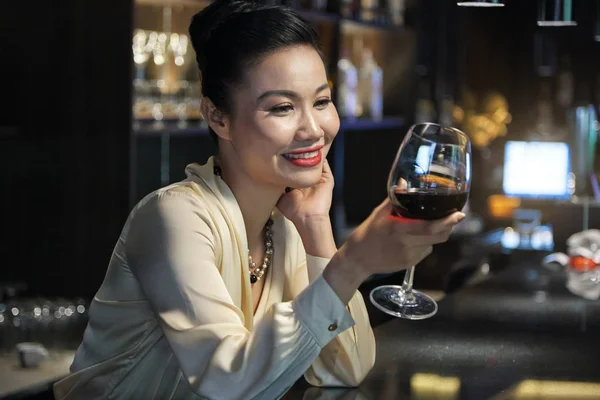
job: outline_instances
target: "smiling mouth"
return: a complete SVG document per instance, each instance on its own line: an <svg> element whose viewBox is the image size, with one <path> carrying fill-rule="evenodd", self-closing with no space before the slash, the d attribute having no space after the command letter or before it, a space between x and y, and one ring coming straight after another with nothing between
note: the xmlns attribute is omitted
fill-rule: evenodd
<svg viewBox="0 0 600 400"><path fill-rule="evenodd" d="M295 154L284 154L283 156L288 159L309 159L317 157L319 154L319 149L315 151Z"/></svg>
<svg viewBox="0 0 600 400"><path fill-rule="evenodd" d="M301 152L297 151L289 153L283 154L282 157L292 164L298 167L309 167L307 168L315 167L321 164L322 160L322 146L317 148L307 149L308 151Z"/></svg>

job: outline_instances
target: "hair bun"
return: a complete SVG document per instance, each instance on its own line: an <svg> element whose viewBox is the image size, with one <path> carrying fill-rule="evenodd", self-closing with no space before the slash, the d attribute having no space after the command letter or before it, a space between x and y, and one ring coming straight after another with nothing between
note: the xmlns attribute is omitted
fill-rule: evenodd
<svg viewBox="0 0 600 400"><path fill-rule="evenodd" d="M206 60L205 51L212 34L216 29L233 17L240 14L268 8L258 0L216 0L199 12L192 18L189 30L190 37L200 69L203 71L206 66Z"/></svg>

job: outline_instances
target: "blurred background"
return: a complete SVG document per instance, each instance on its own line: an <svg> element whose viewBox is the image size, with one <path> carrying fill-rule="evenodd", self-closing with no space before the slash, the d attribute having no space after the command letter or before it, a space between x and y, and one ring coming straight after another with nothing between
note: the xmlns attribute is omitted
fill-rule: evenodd
<svg viewBox="0 0 600 400"><path fill-rule="evenodd" d="M551 252L568 252L567 239L576 233L600 226L597 143L600 96L600 0L497 0L465 2L450 0L270 0L297 8L320 32L336 106L342 118L341 129L330 157L336 179L332 217L339 245L386 195L386 180L397 149L409 127L416 122L434 122L457 127L469 135L473 145L473 181L466 222L417 269L415 287L433 292L439 299L493 279L523 260L535 259L536 266ZM0 36L4 100L0 117L0 353L9 354L17 342L34 341L62 352L76 347L86 323L88 305L103 278L113 247L131 208L150 191L184 178L184 167L191 162L203 162L216 151L200 112L199 77L187 31L190 18L210 2L198 0L62 0L53 2L3 2L0 17ZM595 302L564 288L571 272L595 289L600 278L596 262L581 266L566 265L533 269L524 268L506 282L511 287L522 278L534 286L522 286L541 305L553 285L569 294L572 307ZM367 294L373 284L402 282L402 274L371 279L362 290ZM478 305L473 322L503 302ZM537 308L526 312L544 319L556 311ZM374 326L388 320L371 307ZM512 324L499 317L499 326ZM463 310L474 303L461 303Z"/></svg>

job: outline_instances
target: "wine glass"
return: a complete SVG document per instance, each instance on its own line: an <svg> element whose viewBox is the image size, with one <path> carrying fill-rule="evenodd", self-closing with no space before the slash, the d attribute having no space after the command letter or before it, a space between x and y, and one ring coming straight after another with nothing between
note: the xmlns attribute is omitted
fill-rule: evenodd
<svg viewBox="0 0 600 400"><path fill-rule="evenodd" d="M387 190L392 203L395 216L399 218L430 220L441 219L463 208L468 198L471 178L471 146L467 135L457 129L432 123L421 123L411 127L399 148L388 179ZM416 320L429 318L437 312L437 303L430 297L413 289L414 266L407 270L402 286L392 285L378 286L370 292L370 299L377 308L389 314L397 317Z"/></svg>

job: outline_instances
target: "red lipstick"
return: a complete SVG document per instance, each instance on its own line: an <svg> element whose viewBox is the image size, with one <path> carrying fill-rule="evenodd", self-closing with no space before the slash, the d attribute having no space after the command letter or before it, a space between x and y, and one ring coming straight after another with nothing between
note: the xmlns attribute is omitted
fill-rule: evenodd
<svg viewBox="0 0 600 400"><path fill-rule="evenodd" d="M322 154L321 150L323 146L317 146L312 148L295 150L294 151L283 154L284 158L291 163L297 166L304 167L312 167L316 166L320 164L322 160Z"/></svg>

